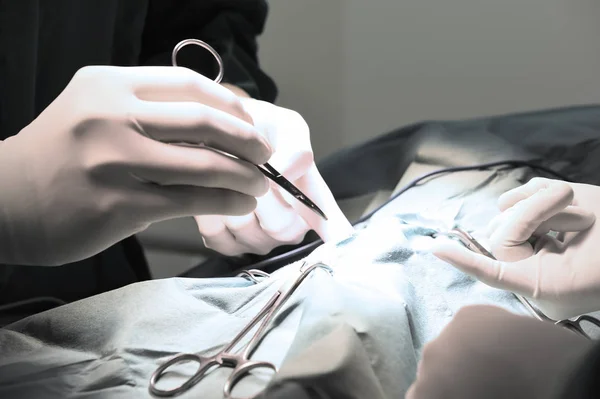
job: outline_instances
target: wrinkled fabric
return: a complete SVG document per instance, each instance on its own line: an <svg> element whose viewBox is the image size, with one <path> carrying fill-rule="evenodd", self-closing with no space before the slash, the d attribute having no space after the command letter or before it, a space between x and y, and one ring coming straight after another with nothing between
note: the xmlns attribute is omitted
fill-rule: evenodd
<svg viewBox="0 0 600 399"><path fill-rule="evenodd" d="M423 346L437 335L459 309L469 304L493 304L518 314L527 314L512 294L485 286L434 257L426 249L432 233L458 225L480 237L483 228L497 213L497 196L535 175L528 167L513 170L462 172L435 178L403 194L365 223L356 227L355 235L335 246L323 246L307 257L308 262L323 261L335 270L333 277L318 269L300 286L252 358L271 361L281 369L273 380L261 374L249 377L235 394L239 396L269 384L262 398L402 398L414 378ZM301 261L279 269L268 279L256 285L242 278L176 278L138 283L29 317L0 330L0 397L15 398L125 398L148 397L148 379L160 363L179 352L217 353L253 317L279 286L281 279L296 271ZM421 141L413 165L459 165L513 158L527 159L542 157L535 147L519 146L516 138L502 139L491 135L478 123L455 125L430 125L429 138ZM579 143L594 135L581 118L593 119L588 108L585 112L565 111L559 114L565 121L570 114L575 122L562 127L566 132L570 126L582 133L555 139L552 145L563 147L562 153L569 152L569 143ZM220 398L228 371L224 369L213 373L181 397ZM580 147L577 171L590 180L597 178L587 165L596 161L585 157ZM164 382L170 384L181 381L177 373ZM180 373L193 373L193 366L180 368ZM557 119L550 112L547 124ZM487 120L488 125L500 122Z"/></svg>
<svg viewBox="0 0 600 399"><path fill-rule="evenodd" d="M321 174L337 200L351 199L375 192L393 190L402 176L410 175L414 179L424 172L410 173L412 165L418 164L430 167L429 171L439 168L465 166L505 160L535 161L580 183L600 184L600 105L586 105L463 120L438 121L426 121L399 128L348 148L343 148L319 162L317 166ZM247 254L241 257L214 256L186 273L185 277L201 277L212 276L215 272L225 274L292 250L296 246L283 246L266 255ZM284 261L271 263L271 270L286 265ZM316 239L315 235L309 235L301 245ZM522 182L537 174L529 173L523 176ZM457 179L464 179L465 174L461 174Z"/></svg>
<svg viewBox="0 0 600 399"><path fill-rule="evenodd" d="M320 248L308 257L309 261L321 260L334 269L334 277L317 270L304 282L255 354L255 359L267 359L282 368L273 386L280 386L285 381L299 381L301 386L315 386L330 396L397 398L403 396L413 380L422 346L438 334L461 306L477 303L495 304L519 313L525 312L511 294L484 286L418 248L433 232L457 224L472 230L491 218L496 195L515 183L520 171L509 172L496 183L489 183L489 172L477 172L479 179L472 175L469 182L477 191L465 198L445 199L430 197L438 206L427 204L420 213L405 213L403 201L397 200L369 222L357 227L355 235L334 247ZM202 279L168 279L140 283L57 308L14 323L1 331L0 397L62 397L83 398L104 397L147 397L149 377L160 362L179 352L213 353L227 343L258 311L279 286L281 280L298 268L301 263L297 262L274 273L270 279L255 285L242 278ZM220 397L227 370L218 370L181 397ZM246 388L254 390L267 383L249 378Z"/></svg>

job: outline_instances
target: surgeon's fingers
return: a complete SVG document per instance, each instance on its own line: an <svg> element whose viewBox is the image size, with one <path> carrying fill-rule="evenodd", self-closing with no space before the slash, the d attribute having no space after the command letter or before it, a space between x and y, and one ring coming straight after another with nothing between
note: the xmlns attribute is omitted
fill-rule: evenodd
<svg viewBox="0 0 600 399"><path fill-rule="evenodd" d="M509 220L514 210L513 208L509 208L492 218L492 219L487 225L485 233L488 238L492 236L499 227L501 225L505 223L508 218Z"/></svg>
<svg viewBox="0 0 600 399"><path fill-rule="evenodd" d="M594 219L594 215L580 209L569 209L560 213L543 223L532 233L532 237L540 237L552 231L564 233L569 232L577 232L582 231L590 227L593 223ZM497 259L512 262L528 258L534 254L534 249L532 243L528 240L520 242L507 240L502 229L497 229L490 234L489 242L491 251ZM507 218L501 221L506 222Z"/></svg>
<svg viewBox="0 0 600 399"><path fill-rule="evenodd" d="M566 182L538 177L533 178L525 184L510 190L501 195L498 200L498 205L501 211L504 211L512 207L521 201L525 200L542 190L557 190L562 192L571 191L568 205L573 199L573 191L569 184Z"/></svg>
<svg viewBox="0 0 600 399"><path fill-rule="evenodd" d="M239 216L229 216L224 218L224 222L227 228L233 236L234 236L239 247L244 249L242 253L250 253L262 255L268 254L273 247L277 246L276 242L263 231L258 221L255 213L254 212L247 215Z"/></svg>
<svg viewBox="0 0 600 399"><path fill-rule="evenodd" d="M134 176L146 181L162 185L179 185L227 189L256 197L264 195L269 187L269 182L255 166L247 162L224 155L208 148L192 148L166 144L147 139L141 141L136 156L127 166L130 173Z"/></svg>
<svg viewBox="0 0 600 399"><path fill-rule="evenodd" d="M577 206L570 206L541 224L535 232L534 235L541 235L546 234L550 231L563 232L577 232L585 230L592 226L595 222L595 214Z"/></svg>
<svg viewBox="0 0 600 399"><path fill-rule="evenodd" d="M213 108L226 112L247 122L252 124L252 119L245 110L240 100L233 92L210 79L190 69L182 67L172 67L148 66L150 67L123 68L122 72L126 75L133 88L135 95L142 100L163 102L168 101L192 101L201 103Z"/></svg>
<svg viewBox="0 0 600 399"><path fill-rule="evenodd" d="M549 219L545 221L534 231L533 236L538 236L546 234L550 231L563 232L576 232L586 230L594 224L596 219L595 214L577 206L570 205ZM513 209L509 209L500 214L495 216L488 224L486 233L487 237L493 235L500 225L510 220Z"/></svg>
<svg viewBox="0 0 600 399"><path fill-rule="evenodd" d="M153 139L164 142L181 142L206 145L256 164L264 164L270 159L272 152L270 145L253 125L227 113L200 103L192 102L157 102L139 101L133 115L139 128L141 128L143 134Z"/></svg>
<svg viewBox="0 0 600 399"><path fill-rule="evenodd" d="M496 238L501 240L500 245L507 247L520 244L528 240L541 224L565 209L571 202L573 198L573 191L568 184L557 184L547 188L540 189L517 203L510 208L509 216L503 218L493 234Z"/></svg>
<svg viewBox="0 0 600 399"><path fill-rule="evenodd" d="M247 101L243 103L253 115L269 115L269 118L258 118L253 125L267 138L272 147L277 149L268 162L290 181L295 181L306 173L314 163L314 157L311 145L309 127L301 115L296 112L278 107L275 113L272 104L258 101ZM261 106L265 108L260 110Z"/></svg>
<svg viewBox="0 0 600 399"><path fill-rule="evenodd" d="M305 150L296 149L295 151L282 149L280 145L273 154L272 158L269 159L269 164L273 167L290 181L295 181L307 173L314 163L314 158L311 149Z"/></svg>
<svg viewBox="0 0 600 399"><path fill-rule="evenodd" d="M132 212L143 221L156 222L175 218L206 214L233 215L243 215L252 212L256 206L256 198L230 190L185 186L161 186L138 182L130 186L131 194L128 208L123 210L123 217L131 217Z"/></svg>
<svg viewBox="0 0 600 399"><path fill-rule="evenodd" d="M227 227L223 221L224 217L221 215L212 214L214 215L200 215L194 216L200 234L206 247L227 256L237 256L249 252L247 248L242 245L238 242L233 234Z"/></svg>
<svg viewBox="0 0 600 399"><path fill-rule="evenodd" d="M572 188L567 185L557 185L551 188L542 188L509 208L495 218L491 223L495 227L489 236L490 249L497 259L504 261L516 261L528 258L534 254L534 248L528 240L538 232L545 222L556 216L566 208L572 199Z"/></svg>
<svg viewBox="0 0 600 399"><path fill-rule="evenodd" d="M595 215L577 206L569 206L563 207L570 196L564 192L562 198L558 195L554 197L550 196L558 191L541 190L498 215L489 223L487 234L489 238L490 250L499 260L508 261L515 261L527 258L533 255L534 251L532 244L529 242L530 238L545 235L550 231L565 232L575 232L584 230L590 227L595 221ZM539 218L550 217L540 223ZM551 212L559 212L551 216ZM538 214L534 214L537 208Z"/></svg>
<svg viewBox="0 0 600 399"><path fill-rule="evenodd" d="M329 220L325 220L320 216L302 203L285 192L282 193L286 199L306 222L320 237L325 242L335 241L340 241L347 238L352 235L354 231L352 226L339 207L327 185L320 174L315 164L313 164L306 174L293 183L320 208L324 212Z"/></svg>
<svg viewBox="0 0 600 399"><path fill-rule="evenodd" d="M246 252L255 254L264 255L268 254L271 250L280 245L274 238L269 236L263 229L258 220L256 212L250 213L252 214L235 217L228 217L224 218L225 224L231 233L236 237L236 241L248 249Z"/></svg>
<svg viewBox="0 0 600 399"><path fill-rule="evenodd" d="M444 261L449 263L458 269L492 287L506 290L529 297L533 297L536 293L538 269L534 258L529 258L516 262L506 262L492 259L486 256L478 254L467 249L463 246L457 243L447 239L437 239L432 248L432 251L435 256Z"/></svg>
<svg viewBox="0 0 600 399"><path fill-rule="evenodd" d="M490 250L498 260L507 261L518 261L532 256L534 252L533 246L529 241L529 237L525 240L515 240L510 237L519 237L519 233L513 231L523 229L523 225L515 223L514 213L516 208L514 207L506 210L492 219L488 226L487 235Z"/></svg>
<svg viewBox="0 0 600 399"><path fill-rule="evenodd" d="M246 215L231 217L223 217L207 215L195 217L200 232L207 247L229 256L234 256L246 253L251 253L263 255L267 254L280 245L300 243L309 228L292 207L279 197L276 190L270 190L266 195L259 198L254 212Z"/></svg>
<svg viewBox="0 0 600 399"><path fill-rule="evenodd" d="M310 228L291 205L285 200L280 191L280 188L271 182L271 190L265 195L259 198L255 213L258 221L263 231L274 240L282 244L296 244L302 241L305 235L310 229Z"/></svg>
<svg viewBox="0 0 600 399"><path fill-rule="evenodd" d="M268 193L257 200L257 207L252 214L241 216L223 218L224 223L239 244L248 250L247 252L263 255L267 254L276 247L286 244L294 244L300 242L309 229L305 222L297 215L294 209L281 198L277 196L277 190L271 189Z"/></svg>
<svg viewBox="0 0 600 399"><path fill-rule="evenodd" d="M209 215L199 216L195 218L206 247L217 251L228 256L237 256L242 254L249 253L264 255L268 254L274 247L278 246L278 242L266 234L262 229L254 213L250 213L245 215L221 217Z"/></svg>

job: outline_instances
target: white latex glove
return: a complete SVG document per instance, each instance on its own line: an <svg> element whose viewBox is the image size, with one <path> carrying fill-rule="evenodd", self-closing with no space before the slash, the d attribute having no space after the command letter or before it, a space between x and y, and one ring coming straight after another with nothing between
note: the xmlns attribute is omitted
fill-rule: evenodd
<svg viewBox="0 0 600 399"><path fill-rule="evenodd" d="M266 254L277 246L301 242L307 232L312 228L326 242L345 238L353 233L352 227L338 206L331 192L318 171L314 161L309 129L301 115L294 111L276 106L268 102L242 98L242 104L252 118L255 126L267 139L274 151L269 163L316 203L330 219L327 222L271 181L269 193L257 199L258 204L254 212L243 216L220 216L202 215L195 218L205 246L226 255L234 256L246 253Z"/></svg>
<svg viewBox="0 0 600 399"><path fill-rule="evenodd" d="M142 67L128 68L100 66L82 68L55 101L46 108L40 116L18 134L0 143L0 262L14 264L58 265L86 258L145 228L151 223L171 218L204 214L244 215L256 208L256 197L268 191L268 180L251 163L224 155L208 148L171 145L163 142L204 144L259 165L270 159L271 149L254 127L239 100L231 91L188 69L171 67Z"/></svg>
<svg viewBox="0 0 600 399"><path fill-rule="evenodd" d="M556 393L562 391L571 371L577 366L592 347L592 342L563 328L528 317L514 315L500 308L491 306L469 306L460 310L437 338L425 346L417 371L417 378L406 394L406 399L461 399L550 398L555 397Z"/></svg>
<svg viewBox="0 0 600 399"><path fill-rule="evenodd" d="M600 188L592 185L574 184L549 179L535 178L526 184L504 193L499 199L500 214L489 223L489 239L492 252L498 261L471 252L459 244L443 240L437 240L432 251L436 256L493 287L508 290L530 299L548 316L557 320L568 318L600 309L600 226L595 221L599 209ZM547 235L549 231L560 232L557 238ZM534 247L530 242L532 237L536 239Z"/></svg>

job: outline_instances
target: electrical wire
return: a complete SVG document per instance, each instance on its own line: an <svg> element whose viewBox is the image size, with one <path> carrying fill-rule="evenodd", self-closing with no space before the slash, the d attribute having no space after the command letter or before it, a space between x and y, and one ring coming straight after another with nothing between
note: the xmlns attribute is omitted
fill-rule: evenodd
<svg viewBox="0 0 600 399"><path fill-rule="evenodd" d="M403 187L385 202L367 214L351 224L354 226L364 222L369 219L376 213L392 202L407 191L415 187L424 180L443 174L477 170L485 170L501 166L507 166L509 170L524 167L528 167L535 170L542 171L559 179L564 181L571 182L571 179L547 167L535 163L535 159L531 161L515 160L500 161L460 167L450 167L436 170L421 176L413 180ZM318 239L301 247L256 263L243 269L254 269L265 270L280 262L286 262L290 263L299 260L323 243L322 239Z"/></svg>
<svg viewBox="0 0 600 399"><path fill-rule="evenodd" d="M53 304L54 307L63 305L68 303L60 299L52 297L36 297L20 301L8 303L0 306L0 313L4 312L13 311L17 309L25 306L43 304L41 303Z"/></svg>
<svg viewBox="0 0 600 399"><path fill-rule="evenodd" d="M572 180L565 176L546 167L538 165L533 161L508 160L460 167L450 167L437 170L423 175L413 180L403 187L385 202L367 214L352 223L353 226L365 222L375 214L407 191L415 187L424 180L443 174L477 170L485 170L501 166L506 166L510 169L515 169L521 167L529 167L535 170L542 171L559 179L570 182ZM243 268L245 270L251 269L266 270L282 261L290 263L299 260L323 243L323 241L319 239L303 246ZM0 313L14 310L25 306L43 303L54 303L55 307L67 303L59 299L50 297L39 297L22 301L0 305Z"/></svg>

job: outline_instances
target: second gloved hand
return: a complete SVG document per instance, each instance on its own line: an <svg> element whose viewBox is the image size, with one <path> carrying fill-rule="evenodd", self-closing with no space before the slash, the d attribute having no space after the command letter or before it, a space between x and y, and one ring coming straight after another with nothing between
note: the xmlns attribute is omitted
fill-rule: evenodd
<svg viewBox="0 0 600 399"><path fill-rule="evenodd" d="M242 104L253 120L254 125L267 139L274 151L269 163L281 173L321 208L330 220L325 221L274 183L270 182L270 189L267 194L257 199L257 206L254 212L241 216L200 215L195 218L206 246L223 254L235 256L247 253L266 254L276 247L287 244L293 244L301 242L307 232L312 229L326 242L344 238L352 234L352 227L338 206L331 192L317 169L314 161L309 128L301 115L294 111L273 105L267 102L242 98Z"/></svg>
<svg viewBox="0 0 600 399"><path fill-rule="evenodd" d="M548 316L557 320L568 318L600 309L600 225L594 221L600 210L600 187L583 184L572 184L556 180L534 178L526 184L504 193L499 199L501 213L489 223L489 239L491 250L497 261L470 251L458 244L444 240L436 241L433 251L436 256L491 286L519 294L530 299ZM549 235L550 231L558 233L556 237Z"/></svg>

